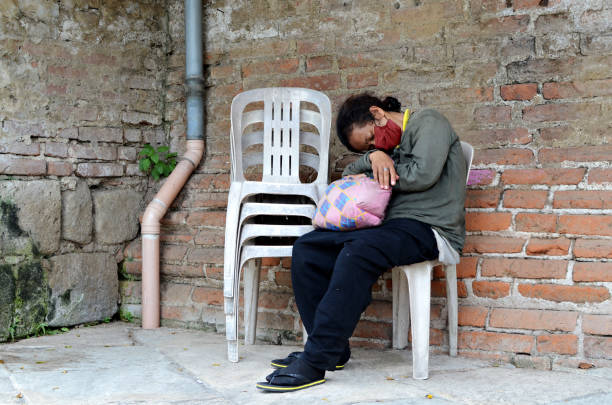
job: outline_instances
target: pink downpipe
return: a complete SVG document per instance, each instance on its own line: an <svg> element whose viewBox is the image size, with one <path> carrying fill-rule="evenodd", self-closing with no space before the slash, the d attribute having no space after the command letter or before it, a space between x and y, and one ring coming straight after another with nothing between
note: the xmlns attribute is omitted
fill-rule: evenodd
<svg viewBox="0 0 612 405"><path fill-rule="evenodd" d="M189 177L198 165L202 157L204 149L204 140L188 140L186 153L146 209L143 216L141 229L142 237L142 328L147 329L159 328L160 322L160 271L159 267L160 253L159 237L160 233L160 222L167 210L183 187Z"/></svg>

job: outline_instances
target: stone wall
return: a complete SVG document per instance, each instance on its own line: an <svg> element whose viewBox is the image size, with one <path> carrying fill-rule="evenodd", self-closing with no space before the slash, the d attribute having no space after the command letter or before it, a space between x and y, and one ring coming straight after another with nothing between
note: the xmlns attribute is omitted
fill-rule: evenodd
<svg viewBox="0 0 612 405"><path fill-rule="evenodd" d="M166 46L168 39L165 2L156 1L44 0L0 0L0 199L2 220L0 224L0 340L35 332L41 325L58 326L71 325L113 317L118 307L118 265L121 261L124 244L137 236L139 230L138 217L144 206L148 180L139 173L136 160L139 149L146 143L166 143L167 127L164 122L164 83L167 63Z"/></svg>
<svg viewBox="0 0 612 405"><path fill-rule="evenodd" d="M363 91L395 95L411 109L436 108L448 116L461 138L476 147L467 205L467 241L459 272L460 316L459 346L461 355L500 359L542 368L587 362L603 364L612 359L612 217L611 115L612 109L612 7L604 0L401 0L393 1L319 0L299 1L206 1L206 45L207 123L205 159L163 222L162 282L162 322L224 330L222 286L223 230L229 173L229 110L232 97L240 91L265 86L303 86L321 90L331 98L335 109L347 95ZM276 342L299 340L299 318L291 292L290 259L264 259L260 287L258 338ZM391 336L391 279L388 273L374 286L374 301L366 311L352 339L352 345L389 347ZM170 1L171 62L169 67L168 118L180 129L182 57L182 1ZM432 285L433 294L431 343L436 350L447 351L446 308L443 273L437 270ZM333 179L353 157L334 138L331 147ZM139 281L125 281L122 286L123 298L135 310L139 308ZM141 268L137 241L126 250L128 270L137 277Z"/></svg>

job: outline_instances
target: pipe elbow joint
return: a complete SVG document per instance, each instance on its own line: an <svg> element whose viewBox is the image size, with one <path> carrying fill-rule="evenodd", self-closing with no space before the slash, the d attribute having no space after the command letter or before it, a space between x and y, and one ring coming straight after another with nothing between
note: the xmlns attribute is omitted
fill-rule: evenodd
<svg viewBox="0 0 612 405"><path fill-rule="evenodd" d="M151 202L147 207L143 215L141 227L141 234L152 234L159 235L161 226L160 225L161 218L165 215L167 208L163 202L155 198Z"/></svg>
<svg viewBox="0 0 612 405"><path fill-rule="evenodd" d="M204 149L204 140L188 140L186 147L187 150L183 156L187 159L194 164L194 170L198 166L203 155Z"/></svg>

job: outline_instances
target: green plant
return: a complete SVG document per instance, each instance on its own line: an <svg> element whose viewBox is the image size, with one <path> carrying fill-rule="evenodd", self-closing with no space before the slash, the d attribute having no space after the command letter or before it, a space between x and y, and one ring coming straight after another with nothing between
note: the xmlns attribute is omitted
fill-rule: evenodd
<svg viewBox="0 0 612 405"><path fill-rule="evenodd" d="M46 323L40 323L36 325L35 330L35 334L37 337L41 335L45 335L47 334L47 330L48 324Z"/></svg>
<svg viewBox="0 0 612 405"><path fill-rule="evenodd" d="M11 340L11 341L15 341L15 334L18 327L22 326L20 317L19 316L15 316L12 321L11 324L8 329Z"/></svg>
<svg viewBox="0 0 612 405"><path fill-rule="evenodd" d="M121 320L123 321L130 322L130 323L133 322L133 316L129 311L122 309L121 308L119 315Z"/></svg>
<svg viewBox="0 0 612 405"><path fill-rule="evenodd" d="M156 181L160 178L168 176L176 166L176 159L177 153L169 153L169 146L161 146L156 148L147 143L140 152L139 168L143 173L150 174Z"/></svg>

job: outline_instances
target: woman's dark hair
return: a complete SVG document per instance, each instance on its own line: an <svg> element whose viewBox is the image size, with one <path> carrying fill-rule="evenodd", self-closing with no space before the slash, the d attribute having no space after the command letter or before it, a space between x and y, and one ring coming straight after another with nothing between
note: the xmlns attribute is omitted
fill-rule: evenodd
<svg viewBox="0 0 612 405"><path fill-rule="evenodd" d="M339 110L336 122L337 135L344 146L353 152L359 152L350 146L348 138L354 126L362 126L375 120L369 109L372 106L377 106L385 111L394 112L400 112L401 103L395 98L389 96L382 100L367 93L360 94L351 96L344 101Z"/></svg>

